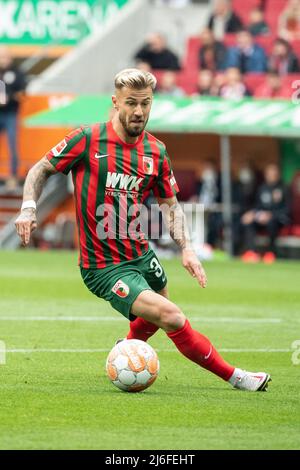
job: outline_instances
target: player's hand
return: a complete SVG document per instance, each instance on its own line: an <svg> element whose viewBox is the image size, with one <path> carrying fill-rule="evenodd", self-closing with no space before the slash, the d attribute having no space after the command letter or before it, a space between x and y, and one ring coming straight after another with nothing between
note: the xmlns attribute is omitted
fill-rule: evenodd
<svg viewBox="0 0 300 470"><path fill-rule="evenodd" d="M265 225L269 223L272 218L272 213L268 211L261 211L257 213L255 220L259 223L263 225Z"/></svg>
<svg viewBox="0 0 300 470"><path fill-rule="evenodd" d="M192 276L192 277L196 278L202 288L205 288L207 284L207 279L206 274L195 252L191 249L184 249L182 253L182 263L185 268Z"/></svg>
<svg viewBox="0 0 300 470"><path fill-rule="evenodd" d="M15 222L15 225L17 233L21 239L22 243L23 247L24 246L28 245L32 231L34 231L37 227L36 213L35 209L31 208L27 208L22 211L18 217Z"/></svg>

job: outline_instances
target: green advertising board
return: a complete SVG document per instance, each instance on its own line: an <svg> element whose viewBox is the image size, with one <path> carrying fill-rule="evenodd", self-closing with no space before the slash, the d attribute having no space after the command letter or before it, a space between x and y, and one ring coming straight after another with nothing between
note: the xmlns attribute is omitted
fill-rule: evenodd
<svg viewBox="0 0 300 470"><path fill-rule="evenodd" d="M75 45L88 35L96 31L99 31L99 27L103 26L108 19L117 14L120 9L132 0L0 0L0 43L15 45L53 45L70 46Z"/></svg>
<svg viewBox="0 0 300 470"><path fill-rule="evenodd" d="M243 135L285 137L300 137L300 105L287 100L255 100L250 98L239 100L226 100L219 98L172 98L156 95L148 127L149 131L210 133L222 135ZM99 121L108 119L112 98L108 95L96 96L82 96L75 98L71 104L56 110L43 112L29 118L25 121L28 126L52 126L75 127L82 124L89 124Z"/></svg>

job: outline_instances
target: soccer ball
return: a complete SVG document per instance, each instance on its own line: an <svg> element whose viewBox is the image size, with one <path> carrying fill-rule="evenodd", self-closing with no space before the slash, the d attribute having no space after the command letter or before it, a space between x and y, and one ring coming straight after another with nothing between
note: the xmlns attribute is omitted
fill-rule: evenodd
<svg viewBox="0 0 300 470"><path fill-rule="evenodd" d="M159 372L159 361L156 353L152 347L143 341L133 339L131 340L124 340L115 345L109 354L106 363L106 368L107 374L110 380L115 386L124 391L131 392L139 392L149 387L156 379Z"/></svg>

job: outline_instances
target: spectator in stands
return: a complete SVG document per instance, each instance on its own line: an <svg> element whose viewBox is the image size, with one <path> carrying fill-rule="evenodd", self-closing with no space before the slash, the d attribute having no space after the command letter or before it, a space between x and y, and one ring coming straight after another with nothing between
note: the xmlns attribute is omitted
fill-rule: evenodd
<svg viewBox="0 0 300 470"><path fill-rule="evenodd" d="M149 63L140 61L141 62L138 62L136 66L139 70L147 72L151 72L151 65L150 67Z"/></svg>
<svg viewBox="0 0 300 470"><path fill-rule="evenodd" d="M297 57L293 51L291 46L285 39L277 38L274 43L272 53L269 59L269 68L278 72L279 75L285 75L291 73L295 73L299 72L299 63Z"/></svg>
<svg viewBox="0 0 300 470"><path fill-rule="evenodd" d="M198 73L197 87L197 94L201 96L216 96L218 95L218 91L215 86L213 73L209 70L203 70Z"/></svg>
<svg viewBox="0 0 300 470"><path fill-rule="evenodd" d="M221 86L220 92L220 96L227 99L241 99L247 96L252 96L244 83L240 70L237 68L230 68L226 71L225 78L225 82L223 86Z"/></svg>
<svg viewBox="0 0 300 470"><path fill-rule="evenodd" d="M249 22L248 29L252 36L267 35L270 33L270 29L264 18L264 13L262 9L258 7L251 9Z"/></svg>
<svg viewBox="0 0 300 470"><path fill-rule="evenodd" d="M276 70L272 71L272 70L268 72L265 82L256 89L254 95L257 98L270 98L287 99L291 99L293 90L289 87L283 85L282 79Z"/></svg>
<svg viewBox="0 0 300 470"><path fill-rule="evenodd" d="M200 37L201 41L201 46L199 52L199 63L201 69L207 69L212 71L212 72L225 70L226 64L226 58L227 50L225 46L222 42L215 40L213 33L210 29L206 28L202 33Z"/></svg>
<svg viewBox="0 0 300 470"><path fill-rule="evenodd" d="M279 18L279 36L288 41L292 41L295 40L300 39L300 0L289 0L287 6L282 13Z"/></svg>
<svg viewBox="0 0 300 470"><path fill-rule="evenodd" d="M171 71L167 71L162 75L161 82L158 87L158 92L161 94L170 96L175 97L181 97L185 95L184 91L181 87L177 86L176 78L176 72Z"/></svg>
<svg viewBox="0 0 300 470"><path fill-rule="evenodd" d="M241 222L244 234L244 239L246 251L242 257L245 262L257 262L260 258L256 251L255 238L258 231L263 230L267 232L269 236L269 243L266 251L263 257L263 261L267 263L271 263L276 259L275 252L275 242L279 232L280 228L289 223L289 215L286 188L282 182L279 167L275 164L269 164L266 168L264 174L264 182L258 191L255 207L251 210L246 212L241 218Z"/></svg>
<svg viewBox="0 0 300 470"><path fill-rule="evenodd" d="M163 35L159 33L153 33L149 35L149 36L145 45L136 53L135 58L137 65L141 62L148 63L151 69L162 70L180 70L180 66L178 58L172 51L167 48L166 41Z"/></svg>
<svg viewBox="0 0 300 470"><path fill-rule="evenodd" d="M26 87L25 78L22 72L14 65L12 57L8 48L1 45L0 50L0 79L5 85L3 102L0 102L0 133L5 132L7 135L10 154L10 177L7 181L6 186L8 190L12 190L16 188L18 181L18 164L17 141L17 125L19 106Z"/></svg>
<svg viewBox="0 0 300 470"><path fill-rule="evenodd" d="M243 163L238 170L237 181L239 185L240 189L239 193L240 195L240 209L242 213L243 213L251 209L255 203L255 196L257 188L258 178L256 173L250 161L245 158Z"/></svg>
<svg viewBox="0 0 300 470"><path fill-rule="evenodd" d="M215 161L212 159L206 159L204 162L202 167L198 169L196 176L197 180L196 187L196 195L199 203L203 204L206 217L206 242L211 247L215 247L218 241L223 222L221 212L218 206L221 202L221 183L220 174L218 171Z"/></svg>
<svg viewBox="0 0 300 470"><path fill-rule="evenodd" d="M237 35L237 46L229 48L228 54L227 67L239 68L242 74L247 73L264 73L267 69L267 59L266 54L263 48L257 44L254 43L250 32L246 30L241 30Z"/></svg>
<svg viewBox="0 0 300 470"><path fill-rule="evenodd" d="M232 7L231 0L215 0L214 3L213 11L209 19L208 28L212 30L216 39L222 41L225 35L229 33L237 33L243 26L242 22L238 15L233 12Z"/></svg>

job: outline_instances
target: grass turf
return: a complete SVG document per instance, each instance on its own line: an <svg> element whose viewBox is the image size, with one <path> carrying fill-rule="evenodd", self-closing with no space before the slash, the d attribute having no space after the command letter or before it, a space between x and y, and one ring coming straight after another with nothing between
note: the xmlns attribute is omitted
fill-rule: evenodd
<svg viewBox="0 0 300 470"><path fill-rule="evenodd" d="M25 352L7 352L5 365L0 365L0 449L7 449L289 449L298 449L300 445L299 366L292 365L292 343L300 338L299 301L299 263L278 263L273 266L245 266L238 262L215 262L206 265L209 282L207 290L202 291L180 266L178 260L163 262L168 275L171 299L182 307L194 326L208 336L218 348L223 348L225 358L235 365L252 370L268 370L273 378L269 392L254 394L232 390L227 384L180 356L162 331L150 340L150 344L159 350L161 370L159 378L151 388L140 394L126 394L113 387L106 378L104 368L107 351L113 346L115 339L125 335L128 327L127 321L107 304L90 294L81 281L74 254L61 252L42 253L27 251L11 252L0 252L0 340L5 341L8 351L22 348ZM37 352L42 349L69 350L104 349L106 352ZM103 321L82 321L87 317L101 317ZM64 321L65 316L78 318L73 321ZM274 352L262 352L268 348Z"/></svg>

